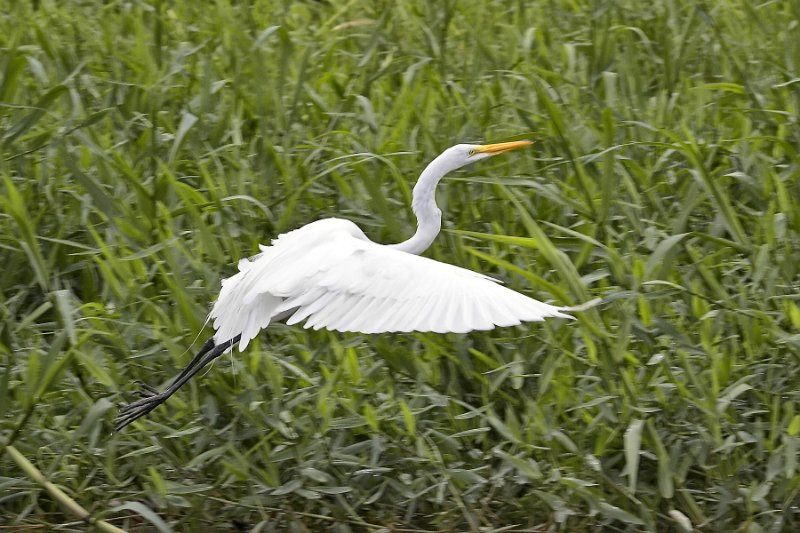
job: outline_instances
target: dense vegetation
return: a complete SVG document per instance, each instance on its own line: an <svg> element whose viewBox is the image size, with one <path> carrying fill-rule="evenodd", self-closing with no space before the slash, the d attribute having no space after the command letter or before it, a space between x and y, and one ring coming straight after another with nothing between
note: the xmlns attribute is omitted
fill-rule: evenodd
<svg viewBox="0 0 800 533"><path fill-rule="evenodd" d="M97 2L44 0L6 3L0 10L0 254L0 443L14 445L0 454L0 524L25 530L86 528L35 476L31 466L94 516L127 530L440 530L793 531L800 528L800 209L800 47L798 2L734 0L612 1L230 1L150 0ZM410 189L421 167L450 144L471 140L497 141L533 137L535 146L456 173L439 187L446 228L427 256L493 275L528 295L567 306L601 297L604 302L572 323L561 320L466 335L354 335L274 325L244 353L226 357L141 422L111 435L117 403L135 398L136 380L163 387L211 332L203 323L223 278L273 236L324 216L354 219L375 241L400 241L411 233Z"/></svg>

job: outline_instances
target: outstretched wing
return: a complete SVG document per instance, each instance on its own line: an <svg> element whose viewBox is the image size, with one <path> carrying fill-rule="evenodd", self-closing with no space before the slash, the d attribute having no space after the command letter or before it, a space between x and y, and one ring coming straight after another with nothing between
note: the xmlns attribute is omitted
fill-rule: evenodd
<svg viewBox="0 0 800 533"><path fill-rule="evenodd" d="M212 311L217 343L241 334L240 349L274 318L288 315L287 325L305 321L304 327L368 333L422 331L445 332L463 332L515 325L525 321L540 321L547 317L573 318L561 308L543 303L506 288L491 278L462 268L403 252L372 242L351 222L336 218L316 222L281 236L254 258L240 262L238 274L224 281L220 296Z"/></svg>

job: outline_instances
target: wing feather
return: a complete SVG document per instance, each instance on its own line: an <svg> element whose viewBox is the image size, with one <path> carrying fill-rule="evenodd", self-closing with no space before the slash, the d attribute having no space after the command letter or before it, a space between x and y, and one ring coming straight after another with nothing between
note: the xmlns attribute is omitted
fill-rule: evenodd
<svg viewBox="0 0 800 533"><path fill-rule="evenodd" d="M520 324L520 319L516 318L508 309L507 305L502 302L490 300L487 300L485 306L477 306L477 311L481 313L485 316L491 317L492 321L496 326L503 327L513 326Z"/></svg>
<svg viewBox="0 0 800 533"><path fill-rule="evenodd" d="M335 324L330 327L343 331L357 331L353 326L364 318L366 310L374 299L374 298L368 295L361 295L363 296L356 297L352 303L350 309L346 311L340 316Z"/></svg>
<svg viewBox="0 0 800 533"><path fill-rule="evenodd" d="M368 317L366 324L362 330L366 333L376 333L392 331L400 331L392 326L394 316L401 308L398 299L394 298L382 297L379 304L374 311L373 316Z"/></svg>
<svg viewBox="0 0 800 533"><path fill-rule="evenodd" d="M359 317L353 318L348 330L353 331L366 332L365 327L369 322L370 318L374 315L376 309L382 304L383 300L379 297L371 296L365 304L364 308L363 308Z"/></svg>
<svg viewBox="0 0 800 533"><path fill-rule="evenodd" d="M426 296L417 296L408 300L405 306L397 311L396 315L397 327L398 331L409 332L414 330L414 323L428 309L427 303L431 301L434 295L428 295Z"/></svg>
<svg viewBox="0 0 800 533"><path fill-rule="evenodd" d="M471 330L516 325L523 321L540 321L547 317L573 318L564 309L543 303L506 288L492 278L461 268L372 243L352 222L327 218L273 239L271 246L261 246L261 254L239 263L239 273L223 282L219 298L210 315L217 330L215 338L219 343L242 333L241 349L276 317L280 318L291 312L286 324L304 322L306 328L372 333L401 331L467 332Z"/></svg>
<svg viewBox="0 0 800 533"><path fill-rule="evenodd" d="M362 296L360 294L348 293L342 293L342 298L339 302L336 308L327 309L323 319L318 326L323 328L341 331L346 331L348 322L345 319L345 315L351 313L354 308L358 306Z"/></svg>
<svg viewBox="0 0 800 533"><path fill-rule="evenodd" d="M413 331L419 330L427 325L432 331L439 332L444 331L444 314L438 311L442 308L444 301L444 293L438 291L434 291L429 295L421 297L418 303L419 307L413 317L408 330Z"/></svg>

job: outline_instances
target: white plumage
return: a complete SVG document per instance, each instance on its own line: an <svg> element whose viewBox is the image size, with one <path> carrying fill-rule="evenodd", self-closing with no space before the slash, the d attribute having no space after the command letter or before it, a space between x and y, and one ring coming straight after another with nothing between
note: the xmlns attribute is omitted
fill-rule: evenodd
<svg viewBox="0 0 800 533"><path fill-rule="evenodd" d="M418 255L428 248L441 229L441 213L435 202L435 188L442 177L450 171L510 150L530 145L530 140L486 145L456 145L446 150L425 168L414 187L412 208L417 218L417 230L411 238L398 244L382 245L370 241L354 223L340 219L320 220L280 236L253 258L240 260L238 274L223 281L221 291L209 317L216 331L167 389L161 392L147 387L143 398L123 407L117 419L116 429L120 430L161 404L204 367L237 344L242 351L256 335L273 321L286 319L289 325L305 321L305 328L371 333L392 332L464 332L519 324L523 321L540 321L547 317L573 318L563 312L581 309L555 307L532 299L508 289L489 277L455 266L438 262Z"/></svg>
<svg viewBox="0 0 800 533"><path fill-rule="evenodd" d="M238 274L223 281L222 290L210 314L216 333L214 339L218 345L240 334L239 349L244 350L253 338L274 319L286 317L289 325L305 321L306 328L372 333L420 331L464 333L473 330L487 330L497 326L512 326L524 321L540 321L547 317L572 318L557 307L529 298L503 286L490 277L461 268L377 244L369 240L353 222L341 219L320 220L280 236L253 258L240 261Z"/></svg>

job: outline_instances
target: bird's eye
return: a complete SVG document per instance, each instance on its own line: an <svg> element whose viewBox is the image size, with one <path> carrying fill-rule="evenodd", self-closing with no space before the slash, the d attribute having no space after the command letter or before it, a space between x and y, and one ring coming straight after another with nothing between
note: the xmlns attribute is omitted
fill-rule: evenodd
<svg viewBox="0 0 800 533"><path fill-rule="evenodd" d="M470 156L474 156L476 154L476 150L475 149L471 149L470 151L469 149L468 155Z"/></svg>

